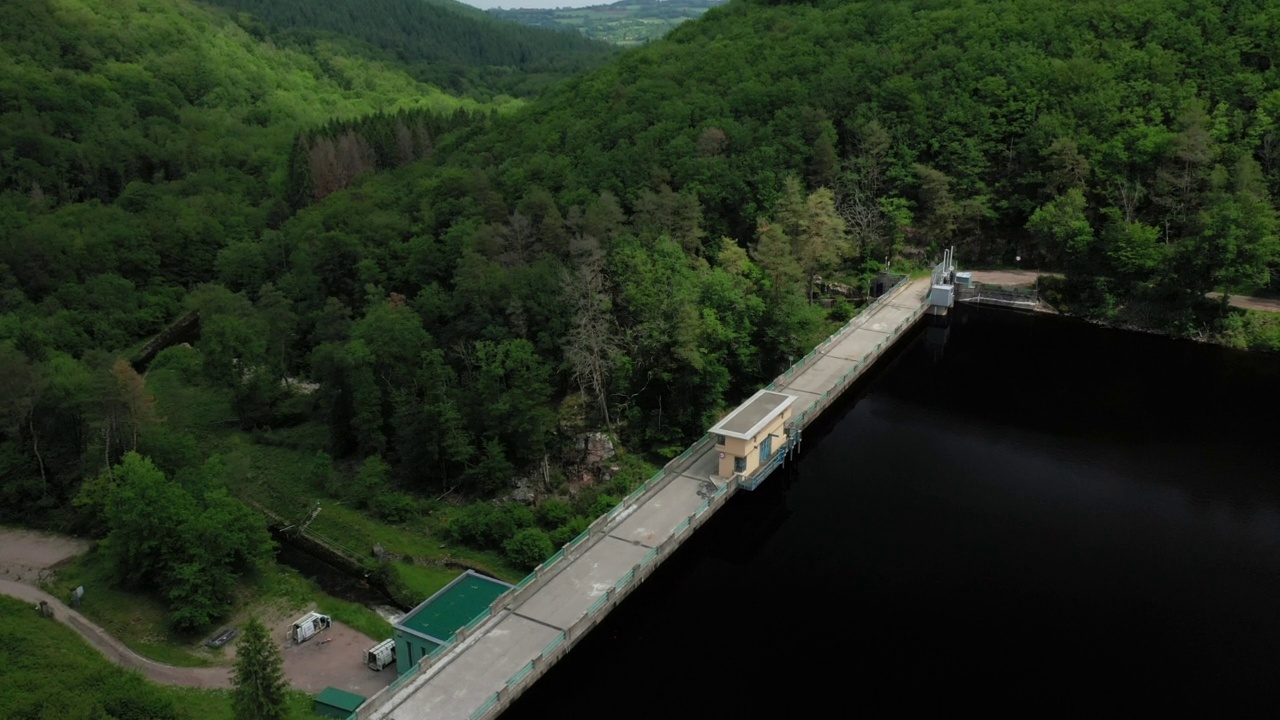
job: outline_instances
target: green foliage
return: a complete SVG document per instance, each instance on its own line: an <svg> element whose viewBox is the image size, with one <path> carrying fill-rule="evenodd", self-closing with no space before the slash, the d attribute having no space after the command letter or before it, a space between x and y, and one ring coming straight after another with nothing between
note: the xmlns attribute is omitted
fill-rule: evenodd
<svg viewBox="0 0 1280 720"><path fill-rule="evenodd" d="M320 7L304 0L212 0L213 4L252 14L255 30L302 48L340 34L346 47L370 46L407 64L421 81L444 87L455 93L503 93L529 96L549 83L598 64L611 54L611 47L574 34L527 27L497 21L459 4L423 2L419 0L331 0Z"/></svg>
<svg viewBox="0 0 1280 720"><path fill-rule="evenodd" d="M389 468L386 462L377 454L364 459L350 484L348 496L359 508L368 508L376 497L386 486L389 473Z"/></svg>
<svg viewBox="0 0 1280 720"><path fill-rule="evenodd" d="M194 634L174 633L163 597L144 588L136 591L122 587L117 578L115 562L108 549L98 542L86 553L60 566L57 573L41 588L56 597L69 598L71 591L81 586L87 590L78 610L94 623L122 642L132 651L155 662L182 667L199 667L212 665L217 658L199 643L205 639Z"/></svg>
<svg viewBox="0 0 1280 720"><path fill-rule="evenodd" d="M1052 3L1045 1L728 4L504 114L438 95L351 42L321 34L348 5L325 6L307 20L295 1L233 19L181 0L64 0L65 16L0 7L4 109L0 125L0 319L0 507L7 518L36 509L43 522L129 528L116 547L199 617L212 612L219 563L199 555L163 559L148 541L210 532L184 516L214 504L185 479L216 450L237 493L288 517L304 516L318 499L329 503L316 521L360 547L387 539L423 557L441 555L437 533L485 550L474 557L499 567L505 542L535 521L487 506L416 517L409 496L500 497L515 477L557 460L571 435L603 426L628 447L680 451L720 414L804 353L839 321L818 302L823 277L865 288L882 268L925 268L941 246L955 244L964 263L1030 261L1067 271L1056 292L1076 313L1119 319L1159 302L1170 309L1152 315L1187 333L1221 320L1230 338L1246 332L1223 308L1202 307L1203 292L1274 286L1280 261L1273 193L1280 188L1280 87L1266 57L1280 18L1255 2ZM145 378L115 359L187 307L202 312L196 348L162 352ZM158 520L108 512L115 464L139 449L156 454L156 473L141 472L135 499L171 501ZM421 9L386 0L413 22L365 11L350 30L381 48L425 53ZM629 478L578 493L570 521L561 508L538 524L557 539L628 492ZM333 491L405 529L383 527L361 509L329 502ZM586 402L556 422L562 397L581 393ZM451 53L466 43L465 33L434 50ZM65 511L87 477L80 512ZM178 493L153 476L182 477Z"/></svg>
<svg viewBox="0 0 1280 720"><path fill-rule="evenodd" d="M34 191L66 201L95 198L109 203L133 181L151 182L155 176L175 181L203 167L238 165L251 174L271 167L254 144L278 145L287 126L409 105L458 104L455 100L416 82L388 64L354 55L331 42L317 40L308 47L283 48L244 32L226 17L184 0L138 0L109 4L96 0L67 0L57 13L49 3L10 8L0 16L1 39L14 61L2 65L7 96L25 99L0 127L17 156L0 177L0 188L26 193ZM202 220L182 212L174 219L182 232L195 231ZM148 205L164 197L152 195L133 204ZM205 143L201 137L212 132L221 142ZM218 222L208 218L203 225L212 229ZM240 183L249 178L237 172L233 177ZM181 249L160 248L161 255ZM103 251L118 251L109 242Z"/></svg>
<svg viewBox="0 0 1280 720"><path fill-rule="evenodd" d="M129 587L144 587L162 592L170 609L170 620L179 631L202 628L226 613L230 606L230 593L236 577L268 559L272 546L261 518L227 494L220 482L225 470L215 457L196 473L187 474L184 484L171 481L148 459L132 451L104 478L99 477L90 497L105 497L105 518L109 533L105 544L114 558L120 582Z"/></svg>
<svg viewBox="0 0 1280 720"><path fill-rule="evenodd" d="M1241 349L1280 353L1280 316L1274 313L1270 313L1233 310L1222 319L1220 333L1227 344Z"/></svg>
<svg viewBox="0 0 1280 720"><path fill-rule="evenodd" d="M384 521L395 524L403 524L424 512L421 501L412 496L404 493L394 492L383 492L374 497L370 505L370 509L374 516Z"/></svg>
<svg viewBox="0 0 1280 720"><path fill-rule="evenodd" d="M433 566L411 565L397 562L394 566L402 582L407 589L415 605L429 597L442 588L457 577L458 571L447 567Z"/></svg>
<svg viewBox="0 0 1280 720"><path fill-rule="evenodd" d="M1035 265L1037 260L1057 265L1067 263L1069 267L1088 267L1091 248L1094 238L1094 231L1085 214L1086 201L1083 193L1077 188L1072 188L1064 195L1054 199L1037 209L1028 220L1027 228L1040 244L1038 258L1027 258Z"/></svg>
<svg viewBox="0 0 1280 720"><path fill-rule="evenodd" d="M531 569L539 564L553 553L553 545L546 532L539 528L527 527L518 531L511 537L503 543L503 550L508 559L518 567Z"/></svg>
<svg viewBox="0 0 1280 720"><path fill-rule="evenodd" d="M162 686L145 681L139 674L116 667L62 623L42 618L26 602L0 596L0 615L6 619L0 626L0 704L7 718L106 718L124 720L139 718L162 720L166 718L231 718L230 705L227 692Z"/></svg>
<svg viewBox="0 0 1280 720"><path fill-rule="evenodd" d="M335 620L363 634L371 640L388 638L393 631L390 624L375 611L363 605L338 599L327 595L314 583L295 570L278 566L274 573L262 577L261 587L263 594L269 598L277 598L287 601L292 607L304 607L313 602L319 612L329 615Z"/></svg>
<svg viewBox="0 0 1280 720"><path fill-rule="evenodd" d="M232 705L237 718L243 720L283 720L288 716L287 695L288 686L283 674L281 653L266 628L258 618L252 616L244 627L236 648L236 660L233 678Z"/></svg>
<svg viewBox="0 0 1280 720"><path fill-rule="evenodd" d="M201 356L191 347L186 344L171 346L159 352L152 361L149 367L151 371L170 370L187 383L193 383L197 381L201 366Z"/></svg>
<svg viewBox="0 0 1280 720"><path fill-rule="evenodd" d="M572 506L566 501L556 498L551 498L539 504L536 511L538 522L544 529L553 530L567 523L573 516Z"/></svg>
<svg viewBox="0 0 1280 720"><path fill-rule="evenodd" d="M581 516L573 516L564 523L550 531L549 537L551 542L554 547L561 547L576 538L587 529L591 522L588 518Z"/></svg>
<svg viewBox="0 0 1280 720"><path fill-rule="evenodd" d="M504 549L505 543L519 531L533 527L535 523L534 513L527 507L514 503L509 503L499 506L484 502L477 502L468 505L452 514L448 527L448 532L453 539L473 546L498 550Z"/></svg>

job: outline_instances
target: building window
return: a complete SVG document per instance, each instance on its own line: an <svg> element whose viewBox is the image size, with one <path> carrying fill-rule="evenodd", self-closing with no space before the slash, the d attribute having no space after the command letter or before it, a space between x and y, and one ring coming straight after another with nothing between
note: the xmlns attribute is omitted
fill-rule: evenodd
<svg viewBox="0 0 1280 720"><path fill-rule="evenodd" d="M734 472L745 472L746 468L746 457L739 457L735 456L734 463Z"/></svg>
<svg viewBox="0 0 1280 720"><path fill-rule="evenodd" d="M718 434L716 436L716 444L719 446L724 446L726 443L726 439L724 435Z"/></svg>

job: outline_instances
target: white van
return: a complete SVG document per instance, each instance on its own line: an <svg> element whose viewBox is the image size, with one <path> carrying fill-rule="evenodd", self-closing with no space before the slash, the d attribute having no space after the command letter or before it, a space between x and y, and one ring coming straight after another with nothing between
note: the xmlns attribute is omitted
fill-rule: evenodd
<svg viewBox="0 0 1280 720"><path fill-rule="evenodd" d="M387 639L366 651L365 656L365 660L368 667L374 670L379 671L395 662L395 645L393 639Z"/></svg>
<svg viewBox="0 0 1280 720"><path fill-rule="evenodd" d="M315 612L311 612L291 624L289 637L296 643L302 643L311 638L320 631L329 628L331 624L331 617Z"/></svg>

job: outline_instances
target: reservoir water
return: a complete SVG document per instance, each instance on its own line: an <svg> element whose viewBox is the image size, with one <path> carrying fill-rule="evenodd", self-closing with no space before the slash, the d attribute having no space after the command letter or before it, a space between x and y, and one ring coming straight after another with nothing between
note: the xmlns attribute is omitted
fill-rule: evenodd
<svg viewBox="0 0 1280 720"><path fill-rule="evenodd" d="M828 717L929 707L1043 714L1061 710L1099 714L1119 708L1243 709L1274 716L1280 685L1280 358L1092 326L1059 317L960 307L946 330L920 329L853 394L806 434L799 460L752 493L740 493L505 714L504 720L559 718Z"/></svg>

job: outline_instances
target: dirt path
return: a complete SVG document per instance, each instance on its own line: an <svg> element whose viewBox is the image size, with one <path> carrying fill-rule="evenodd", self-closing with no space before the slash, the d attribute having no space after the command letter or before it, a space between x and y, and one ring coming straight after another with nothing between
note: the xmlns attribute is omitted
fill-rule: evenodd
<svg viewBox="0 0 1280 720"><path fill-rule="evenodd" d="M149 679L158 683L203 688L230 688L230 668L225 666L209 667L180 667L155 662L139 655L81 614L37 587L42 575L55 565L89 550L88 543L74 538L0 526L0 593L32 603L33 609L42 599L53 606L55 618L73 629L115 664L142 672ZM295 645L285 637L290 623L309 609L274 607L263 618L281 651L285 676L294 688L313 693L332 686L369 697L395 679L394 669L375 673L362 664L363 652L376 642L338 621L317 637L302 645ZM234 658L234 644L227 647L227 660Z"/></svg>
<svg viewBox="0 0 1280 720"><path fill-rule="evenodd" d="M971 271L972 279L976 282L1010 287L1030 285L1034 284L1039 276L1062 276L1056 273L1043 273L1033 270L997 270L993 271ZM1231 295L1228 300L1229 304L1239 308L1264 312L1280 313L1280 299L1273 299L1236 295ZM1221 293L1211 292L1205 296L1212 299L1221 299Z"/></svg>
<svg viewBox="0 0 1280 720"><path fill-rule="evenodd" d="M1265 312L1280 313L1280 300L1236 295L1230 295L1228 299L1229 304L1235 307L1251 310ZM1221 293L1212 292L1206 296L1216 300L1221 300Z"/></svg>
<svg viewBox="0 0 1280 720"><path fill-rule="evenodd" d="M54 617L73 629L99 650L110 660L123 667L139 670L149 679L162 684L187 686L203 688L224 688L230 686L229 668L223 667L194 668L171 666L155 662L139 656L105 631L52 596L32 586L10 580L0 580L0 593L30 602L34 605L43 600L54 606Z"/></svg>
<svg viewBox="0 0 1280 720"><path fill-rule="evenodd" d="M1005 286L1034 285L1039 275L1057 276L1057 273L1042 273L1036 270L993 270L989 271L970 271L973 281L987 284Z"/></svg>

